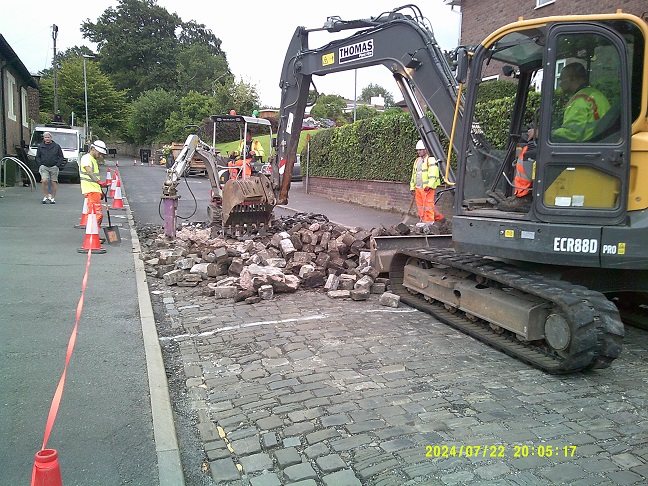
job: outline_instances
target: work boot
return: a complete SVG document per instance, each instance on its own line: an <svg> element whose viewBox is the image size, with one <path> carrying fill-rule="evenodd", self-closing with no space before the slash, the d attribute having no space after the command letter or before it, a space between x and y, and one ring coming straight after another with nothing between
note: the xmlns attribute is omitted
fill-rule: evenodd
<svg viewBox="0 0 648 486"><path fill-rule="evenodd" d="M532 194L528 194L522 197L511 196L506 199L498 204L498 209L504 211L508 211L526 213L530 211L532 200Z"/></svg>

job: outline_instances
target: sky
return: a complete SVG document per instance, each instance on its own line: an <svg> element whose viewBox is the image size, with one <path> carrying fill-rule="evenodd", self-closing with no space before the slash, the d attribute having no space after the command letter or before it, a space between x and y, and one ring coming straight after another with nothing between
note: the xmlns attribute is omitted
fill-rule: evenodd
<svg viewBox="0 0 648 486"><path fill-rule="evenodd" d="M407 4L405 0L373 0L369 2L345 0L328 0L309 2L290 0L275 2L264 0L249 0L239 3L199 0L157 0L157 4L172 13L176 13L185 22L192 20L205 25L220 39L231 70L237 79L256 86L262 106L278 107L280 103L279 78L289 42L297 27L320 28L329 16L338 16L345 20L368 18ZM52 24L59 26L56 43L57 53L72 47L85 45L95 52L96 46L82 38L80 24L87 19L94 23L108 7L117 8L117 0L30 0L28 13L16 8L0 16L0 32L27 68L33 74L50 67L53 55ZM377 66L358 70L356 84L356 73L350 71L313 78L320 94L339 94L348 99L360 96L362 89L371 83L380 85L392 93L396 102L402 99L393 79L385 67ZM418 0L418 6L431 23L437 41L442 49L450 50L457 45L460 32L460 12L456 6L453 10L441 0ZM309 47L319 47L337 38L349 36L352 30L341 34L310 33Z"/></svg>

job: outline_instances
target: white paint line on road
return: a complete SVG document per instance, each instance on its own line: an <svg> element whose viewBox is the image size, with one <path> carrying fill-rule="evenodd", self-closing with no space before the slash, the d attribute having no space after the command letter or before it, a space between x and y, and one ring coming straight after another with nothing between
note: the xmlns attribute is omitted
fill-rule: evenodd
<svg viewBox="0 0 648 486"><path fill-rule="evenodd" d="M190 333L169 337L160 337L159 341L163 343L180 339L185 339L189 338L192 339L209 337L215 334L225 331L236 330L264 325L283 324L295 322L305 322L313 320L325 319L329 316L325 314L317 314L319 315L308 316L300 318L295 318L279 320L265 321L260 321L219 328L195 334L188 334Z"/></svg>

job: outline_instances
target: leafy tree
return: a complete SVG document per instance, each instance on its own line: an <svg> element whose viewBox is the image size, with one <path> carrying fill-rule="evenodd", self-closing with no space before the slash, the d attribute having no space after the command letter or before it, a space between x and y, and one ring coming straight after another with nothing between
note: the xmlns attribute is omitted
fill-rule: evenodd
<svg viewBox="0 0 648 486"><path fill-rule="evenodd" d="M184 22L176 15L157 5L155 0L119 0L118 7L108 7L95 23L88 19L82 23L81 30L84 37L98 45L99 57L102 70L110 75L118 89L127 89L132 100L145 91L158 88L170 91L193 89L204 91L216 76L229 72L225 55L221 49L221 41L206 27L193 21ZM196 62L190 62L191 55L198 55ZM208 56L214 56L212 60L205 62ZM204 66L198 68L199 61L203 61ZM190 50L198 45L203 49Z"/></svg>
<svg viewBox="0 0 648 486"><path fill-rule="evenodd" d="M192 91L180 100L179 105L180 109L171 113L165 124L165 139L183 141L187 133L186 125L203 125L205 120L210 116L216 113L216 100L211 96L202 94Z"/></svg>
<svg viewBox="0 0 648 486"><path fill-rule="evenodd" d="M227 79L225 84L216 86L214 92L214 97L216 102L215 107L219 113L228 113L233 109L239 114L244 114L251 115L254 110L259 108L259 96L255 86L245 82L242 79L236 82Z"/></svg>
<svg viewBox="0 0 648 486"><path fill-rule="evenodd" d="M126 118L127 108L125 92L116 90L107 76L101 72L96 62L86 62L87 95L88 101L88 113L90 126L99 126L109 131L117 131L122 128ZM74 111L78 119L85 119L85 91L83 69L83 60L77 57L64 60L58 73L58 90L59 98L65 102L60 105L66 110L61 113L67 115Z"/></svg>
<svg viewBox="0 0 648 486"><path fill-rule="evenodd" d="M201 93L212 93L217 83L224 84L231 76L225 56L222 54L214 56L209 51L208 46L193 45L179 53L177 66L178 74L178 83L181 93L187 93L192 90Z"/></svg>
<svg viewBox="0 0 648 486"><path fill-rule="evenodd" d="M178 101L177 96L173 93L172 93L159 88L142 93L132 104L132 112L129 130L131 136L134 141L138 143L149 143L161 140L163 137L165 129L165 122L178 107Z"/></svg>
<svg viewBox="0 0 648 486"><path fill-rule="evenodd" d="M385 107L386 109L391 107L395 104L393 96L388 90L381 86L376 84L371 83L363 89L359 98L358 99L363 102L370 103L372 97L382 96L385 101Z"/></svg>
<svg viewBox="0 0 648 486"><path fill-rule="evenodd" d="M346 106L346 101L342 96L336 95L326 95L324 94L319 96L315 105L310 112L311 116L318 118L326 118L334 120L338 120L343 114L343 110Z"/></svg>

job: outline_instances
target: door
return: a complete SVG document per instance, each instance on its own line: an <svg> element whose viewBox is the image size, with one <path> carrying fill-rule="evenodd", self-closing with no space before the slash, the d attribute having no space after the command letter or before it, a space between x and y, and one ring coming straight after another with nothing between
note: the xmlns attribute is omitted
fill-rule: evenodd
<svg viewBox="0 0 648 486"><path fill-rule="evenodd" d="M627 208L630 148L630 95L626 44L615 32L601 25L589 24L563 24L554 26L550 29L545 50L541 108L541 120L538 137L538 149L534 187L534 209L540 220L548 222L577 223L597 225L618 224L624 221Z"/></svg>

